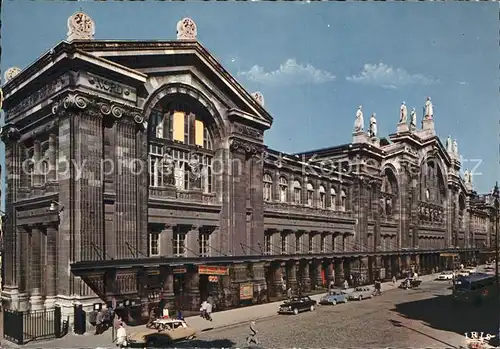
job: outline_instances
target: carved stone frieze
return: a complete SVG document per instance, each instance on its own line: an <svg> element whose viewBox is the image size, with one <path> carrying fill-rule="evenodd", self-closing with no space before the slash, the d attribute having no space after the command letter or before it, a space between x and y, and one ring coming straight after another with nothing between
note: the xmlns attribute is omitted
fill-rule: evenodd
<svg viewBox="0 0 500 349"><path fill-rule="evenodd" d="M245 125L235 124L235 132L242 135L247 137L252 138L259 140L263 140L263 132L261 131Z"/></svg>
<svg viewBox="0 0 500 349"><path fill-rule="evenodd" d="M260 154L263 150L263 146L256 144L240 139L236 138L232 138L230 141L230 147L232 151L239 152L243 152L247 154L248 155L256 155Z"/></svg>
<svg viewBox="0 0 500 349"><path fill-rule="evenodd" d="M27 97L22 100L13 107L6 110L6 117L7 119L11 118L24 111L34 106L70 84L70 76L67 74L65 74L56 79L53 80L49 83Z"/></svg>
<svg viewBox="0 0 500 349"><path fill-rule="evenodd" d="M54 115L63 110L87 110L92 115L99 117L105 117L110 116L119 119L127 119L136 123L144 126L144 118L139 111L128 110L128 107L96 99L77 93L73 93L63 97L58 101L55 102L52 108L52 112Z"/></svg>

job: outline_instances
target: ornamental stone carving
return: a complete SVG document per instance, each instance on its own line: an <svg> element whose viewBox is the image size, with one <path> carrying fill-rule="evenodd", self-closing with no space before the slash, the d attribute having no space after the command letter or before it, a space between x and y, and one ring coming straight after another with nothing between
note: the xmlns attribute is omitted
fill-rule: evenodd
<svg viewBox="0 0 500 349"><path fill-rule="evenodd" d="M68 18L67 25L68 26L67 41L80 40L89 40L94 38L95 30L95 25L91 18L86 14L82 12L77 12Z"/></svg>
<svg viewBox="0 0 500 349"><path fill-rule="evenodd" d="M177 39L182 40L196 40L197 34L197 27L195 23L192 19L188 18L184 18L177 23Z"/></svg>
<svg viewBox="0 0 500 349"><path fill-rule="evenodd" d="M19 129L12 125L7 124L0 128L0 137L3 142L6 143L10 141L15 141L19 139L21 135Z"/></svg>
<svg viewBox="0 0 500 349"><path fill-rule="evenodd" d="M89 113L97 117L102 116L112 116L117 119L121 119L122 117L126 117L132 121L143 126L145 124L143 115L135 111L128 111L125 107L101 101L93 100L85 96L78 94L68 94L59 101L55 102L52 108L52 112L54 115L63 110L82 110L87 109Z"/></svg>
<svg viewBox="0 0 500 349"><path fill-rule="evenodd" d="M232 151L243 152L249 155L253 155L258 154L261 152L261 148L257 145L240 139L234 138L230 140L230 147Z"/></svg>
<svg viewBox="0 0 500 349"><path fill-rule="evenodd" d="M249 127L244 125L236 124L235 131L240 134L248 137L260 140L264 139L263 138L263 132L259 130Z"/></svg>
<svg viewBox="0 0 500 349"><path fill-rule="evenodd" d="M257 91L257 92L252 93L252 97L262 106L264 106L264 98L262 93Z"/></svg>
<svg viewBox="0 0 500 349"><path fill-rule="evenodd" d="M6 82L10 81L11 80L20 73L21 73L22 70L20 68L16 67L10 67L12 68L8 68L4 74L4 78Z"/></svg>

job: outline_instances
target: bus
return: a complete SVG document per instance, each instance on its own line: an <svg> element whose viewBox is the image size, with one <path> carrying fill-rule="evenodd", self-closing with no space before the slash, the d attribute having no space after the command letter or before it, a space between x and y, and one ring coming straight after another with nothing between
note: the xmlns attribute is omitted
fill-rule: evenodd
<svg viewBox="0 0 500 349"><path fill-rule="evenodd" d="M453 300L455 301L467 303L479 304L486 300L493 298L496 293L495 286L495 276L493 275L481 273L471 274L466 277L458 277L455 279L453 291Z"/></svg>

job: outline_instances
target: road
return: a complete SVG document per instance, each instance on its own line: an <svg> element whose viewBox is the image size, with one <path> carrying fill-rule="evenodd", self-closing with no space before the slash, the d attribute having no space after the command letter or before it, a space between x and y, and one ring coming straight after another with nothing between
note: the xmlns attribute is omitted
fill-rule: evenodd
<svg viewBox="0 0 500 349"><path fill-rule="evenodd" d="M430 348L457 347L463 344L463 335L431 328L421 321L409 319L395 310L397 306L410 302L438 298L443 300L441 306L435 305L429 309L420 309L430 314L446 310L448 302L439 296L445 296L451 293L449 282L430 281L422 284L419 289L411 290L392 290L372 299L333 306L320 306L313 312L302 313L296 316L290 315L277 315L257 322L258 336L264 348L285 348L358 347L363 348L374 347L396 347L403 348L411 347ZM201 333L196 343L190 343L189 346L209 347L215 345L240 347L245 346L245 339L249 332L248 323L209 331Z"/></svg>

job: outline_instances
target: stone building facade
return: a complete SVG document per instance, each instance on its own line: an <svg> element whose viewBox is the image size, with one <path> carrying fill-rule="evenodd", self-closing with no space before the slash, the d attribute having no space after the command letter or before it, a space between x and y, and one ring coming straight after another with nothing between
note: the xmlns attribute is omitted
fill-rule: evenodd
<svg viewBox="0 0 500 349"><path fill-rule="evenodd" d="M368 280L379 274L388 278L412 267L430 269L445 263L439 254L457 252L464 261L490 246L489 211L483 206L474 206L472 183L461 178L458 153L444 147L434 131L434 119L427 120L424 129L412 129L400 123L397 132L382 140L357 131L350 144L297 154L285 154L266 148L263 134L273 123L260 93L249 94L196 39L196 25L187 18L178 24L178 41L98 41L90 35L68 42L62 42L25 69L10 68L4 88L6 121L2 134L6 149L6 176L5 287L1 296L8 308L37 309L60 304L69 315L75 301L87 307L104 300L131 301L144 313L148 305L164 297L172 306L180 296L183 308L199 309L200 298L215 294L222 308L239 305L242 301L277 296L285 286L309 291L333 281L339 284L356 272Z"/></svg>

